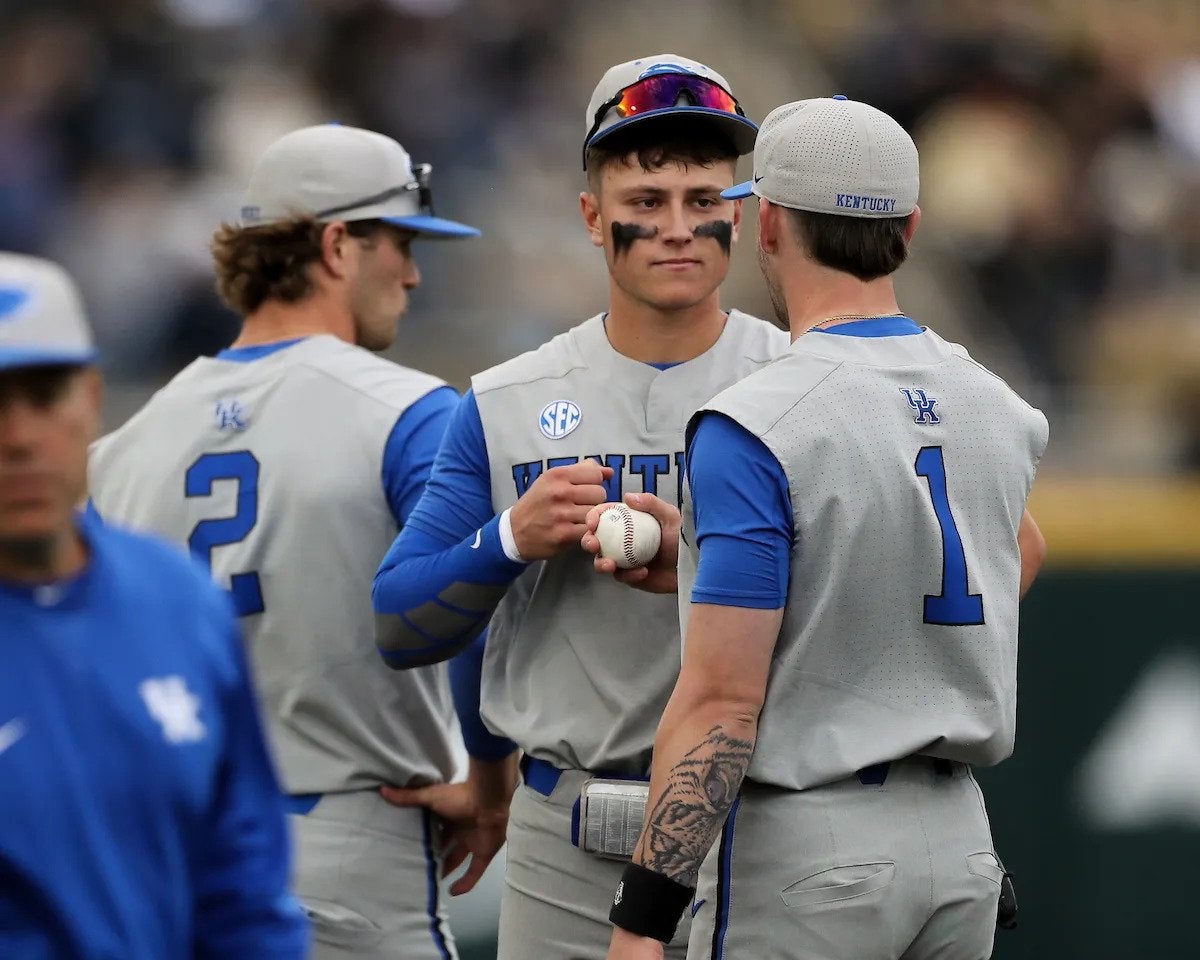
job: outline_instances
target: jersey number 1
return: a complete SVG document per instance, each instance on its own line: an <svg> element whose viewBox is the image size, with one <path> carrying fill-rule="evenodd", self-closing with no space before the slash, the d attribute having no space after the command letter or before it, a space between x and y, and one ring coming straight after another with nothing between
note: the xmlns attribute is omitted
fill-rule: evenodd
<svg viewBox="0 0 1200 960"><path fill-rule="evenodd" d="M942 589L940 595L924 595L924 622L950 626L978 625L984 623L982 595L968 593L968 574L965 553L961 537L950 508L943 452L940 446L922 447L915 461L915 473L926 479L943 540L943 560Z"/></svg>
<svg viewBox="0 0 1200 960"><path fill-rule="evenodd" d="M188 540L190 551L210 567L213 548L241 542L255 527L258 517L258 495L259 463L252 453L244 451L204 454L195 461L185 474L185 495L189 497L211 497L214 481L233 480L237 483L237 511L230 517L203 520L197 523ZM230 579L230 594L239 617L263 612L265 608L257 571L233 574Z"/></svg>

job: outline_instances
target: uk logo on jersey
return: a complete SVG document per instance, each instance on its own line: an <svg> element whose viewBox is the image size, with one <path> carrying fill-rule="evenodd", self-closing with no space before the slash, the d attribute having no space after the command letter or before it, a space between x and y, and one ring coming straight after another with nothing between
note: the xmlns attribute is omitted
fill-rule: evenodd
<svg viewBox="0 0 1200 960"><path fill-rule="evenodd" d="M556 400L547 405L542 409L539 419L539 427L543 435L549 439L561 439L572 433L578 426L581 420L581 411L578 405L568 400Z"/></svg>
<svg viewBox="0 0 1200 960"><path fill-rule="evenodd" d="M929 397L923 389L915 388L899 388L901 392L905 394L909 405L915 411L914 422L918 424L940 424L940 419L933 408L938 402L935 398Z"/></svg>
<svg viewBox="0 0 1200 960"><path fill-rule="evenodd" d="M173 675L165 677L145 679L139 686L139 692L150 714L161 726L165 739L172 744L196 743L206 737L206 728L199 717L200 699L189 691L183 677Z"/></svg>
<svg viewBox="0 0 1200 960"><path fill-rule="evenodd" d="M248 427L248 411L239 399L224 399L217 402L214 412L218 431L243 432Z"/></svg>

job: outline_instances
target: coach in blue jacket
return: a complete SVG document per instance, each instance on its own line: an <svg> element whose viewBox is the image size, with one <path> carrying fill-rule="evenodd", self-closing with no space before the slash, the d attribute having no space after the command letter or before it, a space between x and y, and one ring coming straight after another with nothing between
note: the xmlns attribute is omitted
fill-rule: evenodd
<svg viewBox="0 0 1200 960"><path fill-rule="evenodd" d="M0 253L0 957L27 960L292 960L306 954L307 922L287 888L290 865L285 813L257 719L235 620L222 592L181 552L153 540L104 527L74 510L85 493L87 448L98 427L100 387L92 342L74 286L58 266L32 258Z"/></svg>

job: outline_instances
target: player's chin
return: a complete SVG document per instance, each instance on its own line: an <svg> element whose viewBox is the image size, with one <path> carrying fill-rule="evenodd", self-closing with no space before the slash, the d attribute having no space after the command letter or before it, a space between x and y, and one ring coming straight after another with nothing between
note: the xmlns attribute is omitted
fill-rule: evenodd
<svg viewBox="0 0 1200 960"><path fill-rule="evenodd" d="M72 507L47 498L34 501L28 500L13 501L0 498L0 542L36 542L53 538L59 535L72 514Z"/></svg>
<svg viewBox="0 0 1200 960"><path fill-rule="evenodd" d="M669 312L686 310L699 304L712 295L719 285L720 279L706 278L705 282L680 282L655 284L648 292L647 300L658 309Z"/></svg>
<svg viewBox="0 0 1200 960"><path fill-rule="evenodd" d="M360 326L357 335L358 345L370 351L377 352L390 348L394 343L397 337L399 324L403 311L402 310L389 319L380 320L369 325Z"/></svg>

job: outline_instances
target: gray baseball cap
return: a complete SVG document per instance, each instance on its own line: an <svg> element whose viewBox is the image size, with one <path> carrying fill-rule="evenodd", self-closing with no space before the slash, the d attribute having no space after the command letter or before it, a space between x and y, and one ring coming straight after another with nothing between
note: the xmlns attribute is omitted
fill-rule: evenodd
<svg viewBox="0 0 1200 960"><path fill-rule="evenodd" d="M327 124L303 128L284 135L267 148L255 167L242 200L239 223L244 227L262 226L300 216L311 216L319 222L381 220L431 238L463 238L480 236L479 229L433 215L429 186L430 165L413 165L407 151L396 141L378 132L337 124Z"/></svg>
<svg viewBox="0 0 1200 960"><path fill-rule="evenodd" d="M97 352L76 285L63 268L49 260L5 252L0 254L0 371L28 367L92 364L97 358Z"/></svg>
<svg viewBox="0 0 1200 960"><path fill-rule="evenodd" d="M752 194L792 209L854 217L881 218L908 216L916 206L919 187L918 151L910 135L891 117L870 105L838 96L797 101L776 108L764 119L754 150L754 179L725 190L722 196L728 199L744 198Z"/></svg>
<svg viewBox="0 0 1200 960"><path fill-rule="evenodd" d="M593 91L585 116L585 167L587 149L606 137L636 122L666 115L692 115L710 120L729 135L739 155L750 153L754 147L757 125L742 113L728 82L723 76L704 64L673 54L657 54L615 65L607 70ZM688 77L698 81L689 90ZM627 108L621 105L624 98L631 101Z"/></svg>

